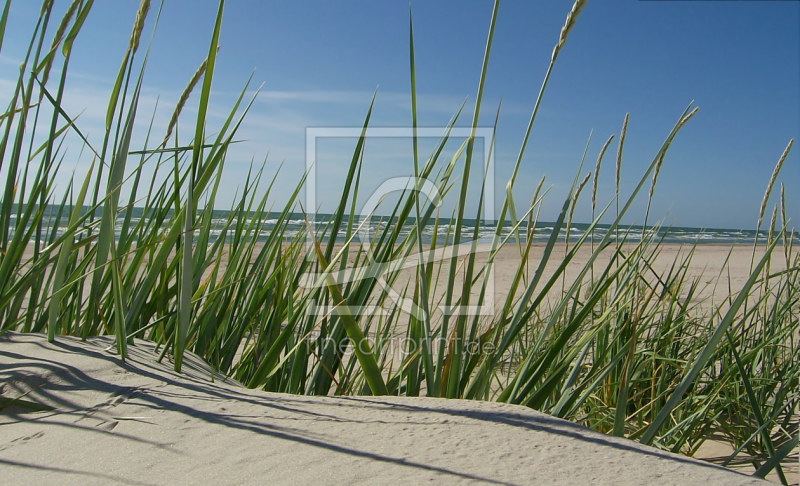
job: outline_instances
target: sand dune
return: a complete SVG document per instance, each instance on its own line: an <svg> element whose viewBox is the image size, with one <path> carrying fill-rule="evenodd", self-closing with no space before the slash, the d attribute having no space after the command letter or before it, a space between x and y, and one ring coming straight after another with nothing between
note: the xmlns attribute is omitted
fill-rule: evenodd
<svg viewBox="0 0 800 486"><path fill-rule="evenodd" d="M491 484L766 484L760 480L702 462L590 431L584 427L517 406L493 403L419 398L349 398L289 396L249 390L223 376L216 376L194 355L187 354L183 374L175 374L168 363L155 362L152 343L137 341L126 364L105 350L112 342L110 337L92 338L85 344L74 338L59 337L56 344L48 344L42 335L7 333L0 337L0 379L3 397L16 397L33 389L23 400L51 406L54 410L36 411L16 405L7 406L0 414L0 482L7 484L352 484L484 483Z"/></svg>

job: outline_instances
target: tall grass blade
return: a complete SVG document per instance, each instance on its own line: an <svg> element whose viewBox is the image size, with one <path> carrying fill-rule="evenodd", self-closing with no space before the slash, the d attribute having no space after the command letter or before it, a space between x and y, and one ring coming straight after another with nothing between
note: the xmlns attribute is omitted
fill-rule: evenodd
<svg viewBox="0 0 800 486"><path fill-rule="evenodd" d="M651 445L661 427L669 417L673 410L683 398L687 391L712 357L716 348L721 340L725 337L725 333L737 317L737 313L749 296L750 290L758 279L777 242L773 241L767 248L763 256L745 283L723 319L720 322L697 358L667 401L654 420L648 427L640 440L643 444Z"/></svg>
<svg viewBox="0 0 800 486"><path fill-rule="evenodd" d="M3 10L2 14L0 17L0 54L2 51L2 47L5 36L5 33L7 22L11 0L6 0Z"/></svg>
<svg viewBox="0 0 800 486"><path fill-rule="evenodd" d="M49 308L49 319L47 335L49 342L53 342L56 332L63 297L62 292L68 288L63 285L64 282L67 266L71 253L78 222L84 209L84 201L90 184L92 172L94 165L94 160L88 170L83 184L80 189L69 220L68 228L75 228L67 234L65 231L64 241L61 245L55 270L55 274L52 287L52 293Z"/></svg>
<svg viewBox="0 0 800 486"><path fill-rule="evenodd" d="M180 372L186 343L191 313L191 297L194 292L193 286L194 278L193 260L192 256L195 209L195 188L196 180L201 172L201 161L204 129L215 64L224 6L224 0L220 0L219 6L206 65L200 97L195 131L187 199L184 217L184 227L182 251L182 265L180 285L180 304L178 308L178 329L174 349L174 363L175 371Z"/></svg>

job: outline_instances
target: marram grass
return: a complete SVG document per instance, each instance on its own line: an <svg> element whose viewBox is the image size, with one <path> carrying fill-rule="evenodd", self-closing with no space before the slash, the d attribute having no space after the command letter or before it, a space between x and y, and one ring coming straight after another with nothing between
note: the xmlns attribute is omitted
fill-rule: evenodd
<svg viewBox="0 0 800 486"><path fill-rule="evenodd" d="M691 105L682 112L632 193L623 198L619 184L628 115L618 136L613 200L597 204L597 173L613 135L603 145L593 171L580 180L577 174L537 265L520 265L493 316L441 315L432 308L485 304L494 257L512 240L523 262L528 262L542 201L542 180L528 208L517 205L511 192L551 73L586 2L576 0L558 37L507 186L487 261L479 262L473 252L462 258L447 241L477 243L478 230L470 238L465 231L467 189L475 134L448 159L441 155L461 112L456 113L431 155L421 157L414 137L413 175L431 180L441 194L458 193L445 239L438 236L445 213L408 187L367 246L353 244L362 223L355 210L363 161L364 131L356 144L338 205L329 221L289 236L289 220L302 209L297 199L306 181L302 177L282 209L269 204L274 178L253 167L222 227L212 228L216 196L229 149L253 99L245 100L249 79L219 130L207 138L206 123L224 5L221 1L207 56L180 96L164 137L149 130L144 147L130 147L150 44L143 41L145 18L161 12L143 0L108 103L102 143L96 147L84 137L79 121L64 109L65 83L73 42L91 9L92 0L74 0L48 41L54 4L45 0L8 106L0 120L0 172L5 177L0 212L0 331L46 332L50 341L64 335L114 334L120 360L135 337L159 343L159 360L170 360L179 372L185 351L197 353L214 368L253 388L293 394L402 394L499 401L524 405L602 431L691 456L712 433L724 436L740 456L748 457L757 476L774 471L786 483L780 463L797 445L798 367L799 263L782 201L772 216L762 258L754 246L750 277L722 302L712 304L697 297L700 281L688 275L692 252L676 257L669 269L653 278L653 263L663 244L652 231L634 240L620 223L649 180L647 211L671 142L698 110ZM54 183L75 160L61 145L67 132L80 138L93 163L85 179L71 182L62 199L54 199ZM572 224L572 215L592 174L591 205L594 221L581 238L557 252L559 231ZM401 280L397 260L414 272L403 293L417 304L413 313L401 312L374 278L358 278L365 267L391 284ZM471 121L477 126L499 1L494 7ZM416 134L417 108L413 30L409 24L412 125ZM756 224L761 227L773 185L791 147L790 142L771 176ZM566 268L587 245L590 257L576 277L567 278ZM193 92L197 97L197 116L190 121L182 111ZM592 236L601 217L614 220L600 241ZM396 354L388 341L400 334L409 352ZM352 312L366 305L389 308L386 314ZM434 225L433 242L423 244L423 228ZM312 290L299 285L306 275L318 276ZM0 49L9 5L7 0L0 21ZM52 64L59 63L59 79L48 79ZM189 143L179 144L177 132L193 134ZM614 254L608 265L599 264L602 251ZM440 260L416 256L445 252ZM782 258L786 264L775 272L773 262ZM258 242L270 219L267 240ZM129 195L121 193L126 181L132 185ZM362 127L370 125L371 104ZM463 155L463 173L454 174ZM144 216L133 218L134 204ZM434 291L444 281L444 296ZM151 180L141 177L153 166Z"/></svg>

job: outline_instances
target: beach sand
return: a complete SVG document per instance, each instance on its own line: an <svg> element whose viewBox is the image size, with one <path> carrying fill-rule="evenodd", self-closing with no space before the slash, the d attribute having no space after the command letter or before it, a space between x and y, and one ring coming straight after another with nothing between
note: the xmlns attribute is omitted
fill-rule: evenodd
<svg viewBox="0 0 800 486"><path fill-rule="evenodd" d="M722 303L729 294L729 288L735 292L741 288L749 276L753 246L711 245L696 245L662 244L652 263L653 272L650 276L666 274L675 263L679 264L693 251L687 273L687 282L697 278L700 284L694 301L710 305ZM545 244L534 244L526 261L522 259L519 249L514 245L508 244L503 247L495 258L493 279L496 302L502 303L505 299L518 268L522 263L527 263L529 276L533 276L545 249ZM578 278L581 271L587 264L594 250L587 244L580 248L566 268L564 281L567 287ZM546 281L552 276L565 256L565 247L562 241L555 247L537 288L541 289ZM614 255L613 247L603 251L594 263L595 276L599 276ZM771 269L774 273L787 268L782 247L776 247L773 253ZM481 268L488 256L488 247L478 246L476 268ZM414 269L404 270L395 287L400 289L414 273ZM446 284L446 270L442 270L442 277L437 286L437 295L443 295ZM766 246L760 244L755 251L756 264L764 254ZM560 279L548 295L555 296L560 294L562 287ZM463 281L463 265L455 280L459 289ZM623 252L630 254L634 245L623 245ZM590 283L590 273L583 278L584 285ZM518 297L525 290L522 286L517 292Z"/></svg>
<svg viewBox="0 0 800 486"><path fill-rule="evenodd" d="M686 275L686 287L694 278L699 281L691 303L701 304L702 309L711 309L722 304L724 309L728 295L740 291L750 274L751 262L755 256L755 265L764 254L767 246L758 244L754 253L752 245L703 244L695 246L666 243L659 246L657 255L652 259L652 271L648 274L651 282L656 282L656 275L663 276L675 266L679 265L691 254ZM498 310L502 307L520 265L527 264L526 275L528 279L533 276L545 250L545 244L537 243L533 244L527 259L523 261L520 248L510 241L497 254L493 262L489 289L494 288L494 301L491 306ZM563 286L569 287L578 277L594 252L590 244L585 244L576 253L557 282L548 293L548 299L560 296ZM451 247L445 249L438 248L434 257L434 297L432 301L433 307L441 307L448 283L448 270L451 251ZM418 257L414 251L404 262L398 261L397 266L403 266L396 281L386 289L400 295L408 285L408 294L412 295ZM554 249L537 287L537 291L542 289L565 257L566 249L562 241ZM461 295L467 255L463 253L456 258L459 264L455 278L454 299ZM777 245L773 252L769 270L773 273L787 269L782 245ZM599 277L614 255L613 247L602 251L594 263L595 277ZM475 275L487 262L489 254L489 245L479 245L476 250ZM354 242L349 251L348 268L352 266L359 248ZM481 280L473 287L471 297L473 303L480 292ZM591 280L591 275L588 271L582 280L584 293ZM635 245L625 244L622 251L629 255ZM520 284L514 297L520 297L524 292L525 286ZM357 265L362 268L369 265L362 256ZM428 246L424 250L426 263L431 261ZM228 255L224 252L221 267L226 268ZM333 254L337 255L343 245L337 242ZM258 254L261 244L257 243L253 258ZM390 308L395 303L391 298L385 305ZM314 280L314 275L308 275L309 286ZM203 277L208 277L211 272L210 268Z"/></svg>
<svg viewBox="0 0 800 486"><path fill-rule="evenodd" d="M658 254L653 261L653 276L667 273L675 262L681 262L693 251L687 273L688 280L699 279L699 284L693 301L708 307L714 304L722 304L732 291L737 292L748 278L754 253L751 245L704 244L695 246L665 243L660 245ZM512 242L508 242L498 253L494 260L491 282L494 288L495 302L502 306L519 266L525 262L528 266L527 274L532 277L546 247L541 243L534 243L526 261L522 259L520 249ZM574 282L592 255L592 249L589 243L580 248L566 268L564 281L567 287ZM435 296L442 297L447 286L447 274L451 249L443 250L439 248L437 252L435 267L442 263L439 280L434 277L436 283ZM400 294L406 285L413 287L417 258L415 254L408 258L396 282L390 287ZM565 247L563 241L556 246L545 269L537 289L541 289L564 258ZM772 272L778 272L787 268L782 245L777 245L773 251L770 268ZM613 256L613 248L603 251L593 264L595 273L598 277ZM488 258L488 246L478 245L476 253L476 271L484 265ZM459 296L463 283L464 267L462 263L455 279L455 297ZM755 264L763 256L766 246L759 244L755 251ZM549 295L556 296L562 291L561 278L553 288ZM22 262L29 261L33 255L32 245L23 253ZM349 260L352 264L358 251L356 244L351 244ZM222 255L221 270L228 266L228 254L226 249ZM251 259L255 259L263 245L257 242ZM627 244L622 247L624 252L630 253L635 245ZM209 276L213 268L213 262L204 274L204 278ZM334 255L342 248L342 244L336 243ZM583 280L585 285L591 281L588 273ZM473 294L477 296L480 285L473 287ZM521 295L525 286L519 286L516 295ZM430 261L428 257L428 248L424 248L426 261ZM457 258L461 264L466 257L462 255Z"/></svg>
<svg viewBox="0 0 800 486"><path fill-rule="evenodd" d="M5 407L0 416L0 483L21 485L34 484L90 485L95 484L411 484L430 483L541 484L687 485L704 484L737 485L767 483L714 465L604 435L523 407L496 403L421 398L375 397L352 398L289 396L249 390L221 376L215 377L196 355L186 355L183 374L175 374L168 363L156 363L152 344L136 340L126 364L104 350L113 342L111 337L90 338L85 344L74 338L58 337L56 344L48 344L42 335L7 333L0 337L0 377L6 398L33 390L23 399L54 407L51 411L34 412L18 406Z"/></svg>
<svg viewBox="0 0 800 486"><path fill-rule="evenodd" d="M119 368L117 358L104 352L110 338L98 338L86 344L60 337L58 346L47 345L41 337L9 334L0 338L0 376L7 385L3 396L15 396L43 383L49 383L29 396L58 406L58 414L15 415L4 412L0 438L0 477L14 477L14 484L37 484L54 472L66 483L200 484L218 480L227 484L243 484L264 479L297 483L395 482L496 480L505 483L579 484L592 481L637 484L657 483L694 484L708 480L716 484L746 484L747 477L733 475L721 482L710 480L721 472L689 460L602 435L520 407L489 403L395 398L317 398L273 395L247 390L232 382L209 383L210 373L200 359L191 356L186 376L175 375L168 364L155 364L150 344L138 340L129 363ZM687 276L698 281L698 313L724 304L730 290L739 291L749 275L753 246L663 244L653 263L654 275L668 271L675 261L694 251ZM521 260L516 244L508 244L495 258L493 281L496 308L502 305ZM589 245L581 249L566 269L566 286L573 282L592 254ZM731 454L730 445L709 439L695 456L709 460ZM558 244L538 288L551 276L564 255L564 244ZM393 288L398 291L414 279L414 267L403 269ZM545 247L535 243L527 260L532 275ZM787 268L781 245L773 253L771 272ZM137 400L109 398L126 387L136 391ZM594 264L598 275L613 254L606 250ZM752 474L753 468L744 458L736 469ZM478 269L486 260L485 247L478 247ZM444 296L445 281L439 280L434 293ZM556 298L562 290L560 281L549 294ZM796 452L790 470L797 483ZM764 254L764 245L757 247L756 260ZM460 290L463 267L455 277ZM9 388L16 379L20 390ZM138 458L131 463L124 459L130 455ZM357 251L352 247L350 262Z"/></svg>

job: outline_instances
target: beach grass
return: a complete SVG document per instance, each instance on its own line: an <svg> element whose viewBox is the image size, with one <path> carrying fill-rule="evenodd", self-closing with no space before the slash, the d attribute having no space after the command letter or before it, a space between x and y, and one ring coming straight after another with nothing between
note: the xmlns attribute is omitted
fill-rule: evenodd
<svg viewBox="0 0 800 486"><path fill-rule="evenodd" d="M443 208L421 194L421 187L407 187L365 246L358 239L365 221L356 210L366 135L373 106L369 105L333 215L320 223L309 215L304 231L288 235L290 220L304 210L298 200L307 180L301 178L283 207L275 210L269 201L275 175L253 166L221 229L213 225L215 201L230 146L255 97L247 80L219 130L209 137L206 127L225 1L220 2L206 57L178 100L165 135L153 133L152 121L143 147L131 147L150 44L143 35L146 17L158 17L161 7L143 0L108 103L105 130L98 146L89 142L63 101L72 46L92 8L92 0L74 0L63 19L52 18L53 2L44 0L11 100L0 121L0 173L6 178L0 206L0 331L45 332L51 342L60 336L116 335L114 352L123 360L134 336L158 343L159 360L170 360L180 372L184 353L197 353L213 368L252 388L284 393L318 395L405 395L499 401L523 405L597 430L691 456L713 434L724 437L738 456L747 456L757 477L773 472L788 485L780 462L798 447L800 259L782 200L774 209L765 241L755 241L748 279L719 302L698 297L699 279L689 275L693 251L677 255L666 272L656 272L654 262L664 246L657 224L635 237L621 221L640 208L646 219L669 146L699 109L691 104L676 116L674 125L630 194L620 194L619 181L628 116L618 137L615 198L597 203L597 175L612 138L603 145L593 170L584 177L582 160L538 262L521 264L492 315L436 311L482 306L491 298L491 270L501 250L511 248L528 263L543 197L541 183L529 206L514 200L512 191L551 74L586 1L576 0L555 45L514 165L485 261L477 258L479 231L465 232L468 188L474 156L475 130L449 159L442 154L463 111L455 114L430 155L419 154L413 26L409 23L413 176L432 182L440 194L457 193L454 207ZM54 185L73 162L62 144L67 134L78 137L93 163L84 180L72 180L60 200L54 197ZM560 246L559 234L571 225L574 209L590 202L594 221L579 239ZM477 127L499 3L495 1L470 126ZM793 144L790 140L770 179L756 223L761 230L778 174ZM376 276L389 286L400 282L403 267L414 271L400 291L415 303L403 310ZM576 276L567 278L566 268L585 250L590 254ZM593 237L602 218L613 221L602 237ZM194 118L181 110L192 98L198 103ZM424 241L423 228L434 224L433 241ZM636 206L636 195L648 193L646 209ZM439 236L438 226L449 214L447 236ZM0 29L1 42L10 1L6 1ZM190 142L179 143L178 132L193 134ZM143 217L133 218L134 206L141 207ZM475 218L481 220L483 193ZM401 353L391 343L403 341ZM301 284L311 276L315 286ZM151 180L142 177L152 167Z"/></svg>

